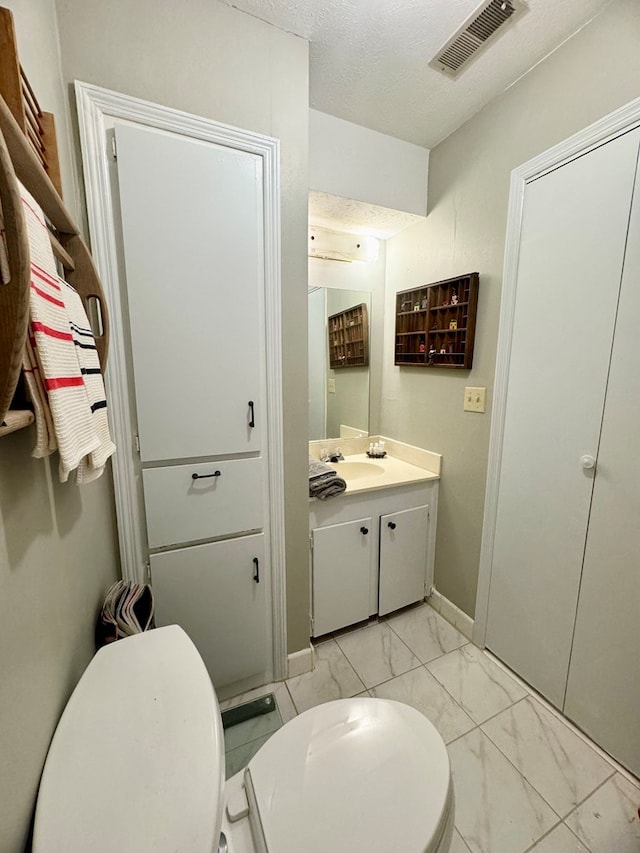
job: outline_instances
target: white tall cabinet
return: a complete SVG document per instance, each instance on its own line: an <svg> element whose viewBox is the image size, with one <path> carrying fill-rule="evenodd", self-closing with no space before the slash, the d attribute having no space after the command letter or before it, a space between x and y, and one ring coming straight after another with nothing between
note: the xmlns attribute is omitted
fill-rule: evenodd
<svg viewBox="0 0 640 853"><path fill-rule="evenodd" d="M640 182L638 178L640 130L634 128L528 183L525 190L516 281L516 297L498 487L485 644L629 769L640 774L640 654L640 453L636 445L640 434L640 334Z"/></svg>
<svg viewBox="0 0 640 853"><path fill-rule="evenodd" d="M184 627L199 648L216 687L265 679L271 671L272 655L269 541L268 460L265 443L266 407L262 158L255 154L150 127L120 123L116 125L117 175L121 213L134 402L151 580L155 596L157 625L177 623Z"/></svg>

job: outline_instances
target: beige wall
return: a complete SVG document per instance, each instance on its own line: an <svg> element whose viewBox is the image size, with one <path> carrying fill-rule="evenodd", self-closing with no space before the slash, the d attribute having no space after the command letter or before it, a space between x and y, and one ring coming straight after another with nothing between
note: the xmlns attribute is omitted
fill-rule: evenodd
<svg viewBox="0 0 640 853"><path fill-rule="evenodd" d="M445 455L438 522L435 582L438 590L472 616L474 612L480 546L495 358L510 172L519 165L629 101L640 96L640 5L634 0L619 0L431 152L428 219L388 241L385 346L381 432ZM396 291L474 270L480 271L479 312L473 368L468 374L393 368L394 295ZM487 386L489 413L482 415L462 412L464 385Z"/></svg>
<svg viewBox="0 0 640 853"><path fill-rule="evenodd" d="M289 650L298 650L308 644L309 591L308 586L306 469L307 465L307 280L308 43L214 0L192 0L183 3L153 0L110 0L57 0L64 81L68 84L77 79L281 139L283 346L284 437L285 457L287 592Z"/></svg>
<svg viewBox="0 0 640 853"><path fill-rule="evenodd" d="M51 461L31 458L35 431L28 429L0 439L0 676L0 753L3 762L0 777L0 853L15 853L25 847L39 779L49 743L63 707L94 650L93 633L96 615L107 588L116 579L118 562L112 492L109 475L83 488L58 482L56 455ZM4 1L14 12L22 63L44 108L56 114L65 195L72 213L77 210L75 186L70 166L70 144L59 60L53 0Z"/></svg>

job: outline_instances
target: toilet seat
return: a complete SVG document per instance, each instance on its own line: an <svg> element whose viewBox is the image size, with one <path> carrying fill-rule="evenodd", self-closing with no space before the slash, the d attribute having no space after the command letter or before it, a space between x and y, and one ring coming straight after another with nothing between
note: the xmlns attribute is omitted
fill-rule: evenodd
<svg viewBox="0 0 640 853"><path fill-rule="evenodd" d="M453 793L448 755L443 740L431 723L415 709L392 700L359 698L326 703L301 714L275 733L251 760L243 776L249 804L249 819L256 850L262 853L311 853L400 850L404 853L433 853L447 848L442 841L451 832Z"/></svg>

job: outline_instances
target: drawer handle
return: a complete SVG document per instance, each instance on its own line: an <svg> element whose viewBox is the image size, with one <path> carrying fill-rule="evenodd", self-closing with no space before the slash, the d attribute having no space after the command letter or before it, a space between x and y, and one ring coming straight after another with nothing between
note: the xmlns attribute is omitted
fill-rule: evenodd
<svg viewBox="0 0 640 853"><path fill-rule="evenodd" d="M388 522L388 528L392 530L395 530L397 525L396 524L395 522Z"/></svg>
<svg viewBox="0 0 640 853"><path fill-rule="evenodd" d="M248 405L250 410L250 414L249 427L254 429L255 425L255 421L254 402L249 400Z"/></svg>
<svg viewBox="0 0 640 853"><path fill-rule="evenodd" d="M257 557L253 557L253 561L255 568L255 573L253 576L253 580L257 583L261 582L260 581L259 566L259 561Z"/></svg>
<svg viewBox="0 0 640 853"><path fill-rule="evenodd" d="M196 473L192 473L192 479L194 480L215 477L221 477L221 470L216 470L215 472L203 475Z"/></svg>
<svg viewBox="0 0 640 853"><path fill-rule="evenodd" d="M367 535L369 531L367 527L366 526L362 526L360 529L360 530L363 535Z"/></svg>

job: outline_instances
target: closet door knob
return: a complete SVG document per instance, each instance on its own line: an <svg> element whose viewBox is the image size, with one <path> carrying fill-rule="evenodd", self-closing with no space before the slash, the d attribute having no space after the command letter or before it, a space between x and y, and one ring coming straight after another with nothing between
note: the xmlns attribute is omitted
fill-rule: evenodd
<svg viewBox="0 0 640 853"><path fill-rule="evenodd" d="M203 475L196 473L192 473L192 479L194 480L208 478L217 477L221 477L221 470L216 470L215 472Z"/></svg>
<svg viewBox="0 0 640 853"><path fill-rule="evenodd" d="M396 524L395 522L388 522L388 528L392 529L390 530L395 530L397 525Z"/></svg>
<svg viewBox="0 0 640 853"><path fill-rule="evenodd" d="M363 535L367 535L369 531L367 527L366 526L362 526L360 529L360 530Z"/></svg>
<svg viewBox="0 0 640 853"><path fill-rule="evenodd" d="M596 465L596 461L594 457L590 455L583 455L580 459L581 464L584 470L589 470L594 469Z"/></svg>
<svg viewBox="0 0 640 853"><path fill-rule="evenodd" d="M250 412L249 428L254 428L255 426L255 419L254 402L249 400L248 405Z"/></svg>

